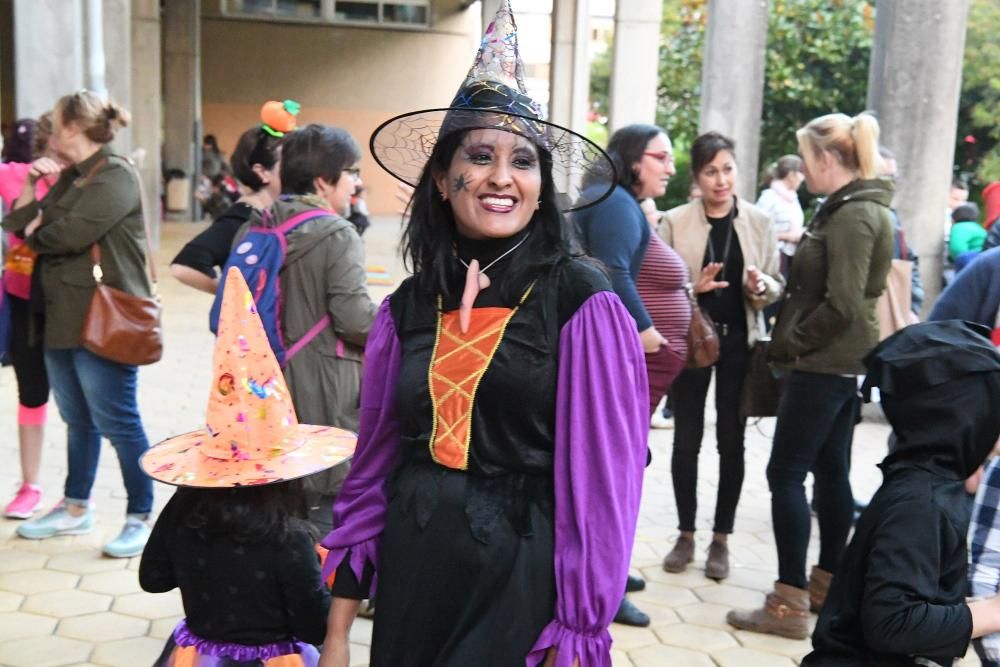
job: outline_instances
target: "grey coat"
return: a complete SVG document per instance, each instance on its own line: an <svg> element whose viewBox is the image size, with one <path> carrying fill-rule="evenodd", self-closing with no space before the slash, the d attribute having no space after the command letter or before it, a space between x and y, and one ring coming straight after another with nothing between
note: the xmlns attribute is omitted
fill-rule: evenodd
<svg viewBox="0 0 1000 667"><path fill-rule="evenodd" d="M354 431L358 429L361 370L364 348L377 308L368 293L363 244L352 223L332 213L305 223L289 235L286 259L280 275L282 299L282 330L286 348L294 344L327 313L333 322L304 347L287 363L284 372L299 421L303 423L334 426ZM316 207L297 198L277 201L271 208L272 223L277 226L292 216ZM321 473L308 479L307 488L316 493L333 494L348 471L344 467L328 473ZM240 239L249 225L261 223L256 214L235 238Z"/></svg>

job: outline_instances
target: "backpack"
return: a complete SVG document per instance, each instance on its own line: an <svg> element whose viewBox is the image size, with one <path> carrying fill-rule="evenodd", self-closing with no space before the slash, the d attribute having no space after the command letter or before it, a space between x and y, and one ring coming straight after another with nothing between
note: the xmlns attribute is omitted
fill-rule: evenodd
<svg viewBox="0 0 1000 667"><path fill-rule="evenodd" d="M223 279L220 283L209 315L211 332L217 333L225 282L224 277L231 267L237 268L248 284L271 347L280 366L284 367L291 358L329 325L332 318L327 314L311 327L305 335L291 347L286 349L281 329L281 316L282 296L280 282L280 272L285 262L287 247L287 236L301 225L313 219L332 215L327 210L311 209L293 216L277 227L253 226L231 252L223 269Z"/></svg>

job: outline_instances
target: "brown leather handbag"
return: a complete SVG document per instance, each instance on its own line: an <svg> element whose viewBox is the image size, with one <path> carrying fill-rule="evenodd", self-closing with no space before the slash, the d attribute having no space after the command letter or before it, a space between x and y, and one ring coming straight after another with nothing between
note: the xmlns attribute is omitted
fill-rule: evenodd
<svg viewBox="0 0 1000 667"><path fill-rule="evenodd" d="M146 217L148 209L146 203L141 180L133 166L132 170L138 182L145 233L146 247L146 261L155 297L144 297L131 294L104 284L99 242L91 247L90 253L93 264L93 275L96 285L81 336L81 346L98 356L115 362L130 365L148 365L160 360L162 356L161 304L155 296L156 286L156 277L149 237L149 225Z"/></svg>
<svg viewBox="0 0 1000 667"><path fill-rule="evenodd" d="M691 320L688 335L688 353L686 367L691 368L704 368L712 365L718 360L720 353L720 343L716 329L712 321L701 309L694 294L692 285L688 282L685 286L691 305Z"/></svg>

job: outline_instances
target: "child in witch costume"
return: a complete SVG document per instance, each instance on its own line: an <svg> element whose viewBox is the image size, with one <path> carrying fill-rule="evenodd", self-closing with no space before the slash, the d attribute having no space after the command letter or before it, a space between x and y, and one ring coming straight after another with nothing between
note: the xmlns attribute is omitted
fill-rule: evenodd
<svg viewBox="0 0 1000 667"><path fill-rule="evenodd" d="M321 666L344 667L350 664L348 631L360 600L374 592L378 601L369 662L374 667L463 666L520 667L548 662L561 666L610 667L610 625L624 592L637 518L649 423L645 362L635 323L598 267L570 252L564 213L599 202L614 188L614 170L603 151L575 133L544 121L537 105L525 93L513 19L506 0L488 29L472 70L449 108L408 113L384 123L371 138L372 153L383 168L416 188L402 246L414 272L380 308L366 346L358 453L334 505L334 529L322 542L330 550L326 568L337 573Z"/></svg>
<svg viewBox="0 0 1000 667"><path fill-rule="evenodd" d="M142 459L143 470L156 480L180 487L160 514L141 559L139 577L143 590L162 593L180 587L186 617L175 629L155 667L315 667L325 632L324 621L331 597L322 580L313 535L307 522L300 478L346 462L353 452L355 435L337 428L299 424L281 373L242 275L234 268L227 274L205 429L171 438L150 449Z"/></svg>

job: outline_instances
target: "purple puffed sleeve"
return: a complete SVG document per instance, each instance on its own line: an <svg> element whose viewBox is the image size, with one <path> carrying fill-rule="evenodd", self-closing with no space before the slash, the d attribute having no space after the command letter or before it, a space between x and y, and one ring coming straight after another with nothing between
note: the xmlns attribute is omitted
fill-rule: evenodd
<svg viewBox="0 0 1000 667"><path fill-rule="evenodd" d="M563 327L560 336L554 472L555 490L555 552L556 602L555 617L543 630L525 664L536 665L551 647L557 647L556 667L572 667L576 658L587 667L611 667L609 626L623 597L637 521L648 438L648 391L644 355L633 320L616 295L602 291L589 298Z"/></svg>
<svg viewBox="0 0 1000 667"><path fill-rule="evenodd" d="M377 570L378 545L383 529L387 501L386 480L397 465L399 450L398 424L395 413L396 385L400 363L400 346L389 307L389 298L385 298L379 309L366 345L360 402L360 421L357 447L347 476L333 506L333 529L320 543L330 551L325 562L323 575L326 580L348 556L353 574L361 581L366 562L370 562Z"/></svg>

